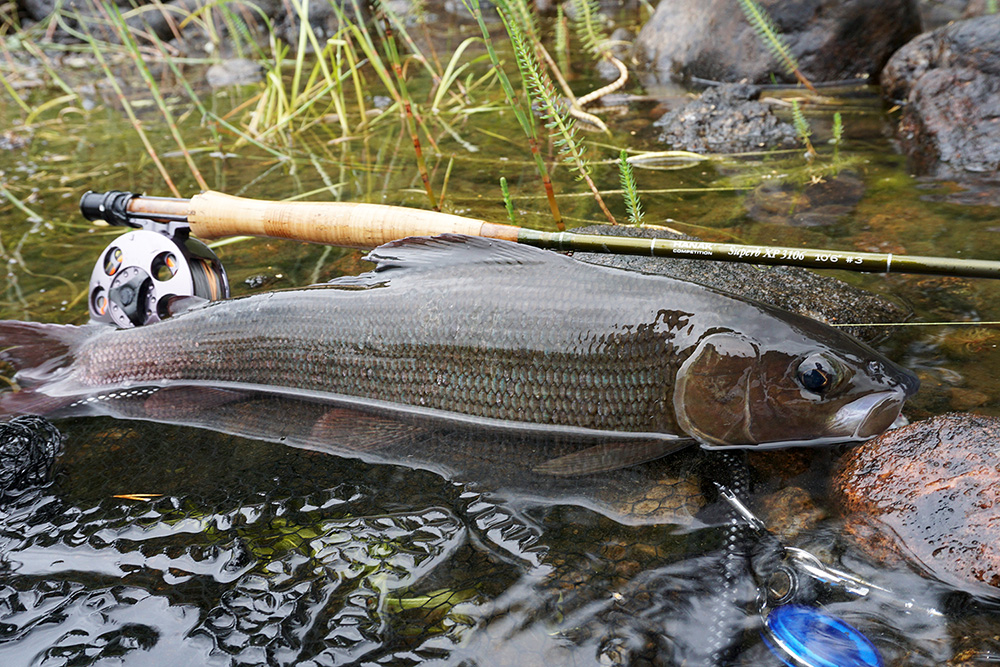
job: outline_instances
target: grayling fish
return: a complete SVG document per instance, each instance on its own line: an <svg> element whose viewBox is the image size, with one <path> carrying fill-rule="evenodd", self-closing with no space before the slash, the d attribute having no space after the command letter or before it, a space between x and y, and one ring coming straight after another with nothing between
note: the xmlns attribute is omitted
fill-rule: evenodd
<svg viewBox="0 0 1000 667"><path fill-rule="evenodd" d="M0 322L0 356L15 366L22 392L4 395L0 407L8 413L103 414L117 399L186 386L217 393L266 392L379 411L397 418L466 423L482 428L596 443L543 464L538 469L552 474L604 470L660 456L694 440L709 448L817 444L868 439L888 428L919 383L913 375L847 335L812 320L686 282L585 264L555 253L501 241L459 236L407 239L383 245L367 257L377 265L374 272L310 288L275 292L208 304L153 325L126 330L16 322Z"/></svg>

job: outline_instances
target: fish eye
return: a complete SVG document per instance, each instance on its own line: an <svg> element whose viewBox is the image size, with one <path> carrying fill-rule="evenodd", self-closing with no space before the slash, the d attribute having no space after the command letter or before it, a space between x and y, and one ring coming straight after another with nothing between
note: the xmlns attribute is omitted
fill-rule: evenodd
<svg viewBox="0 0 1000 667"><path fill-rule="evenodd" d="M799 364L796 375L799 384L806 390L817 395L823 395L839 383L840 376L836 363L821 355L812 355Z"/></svg>

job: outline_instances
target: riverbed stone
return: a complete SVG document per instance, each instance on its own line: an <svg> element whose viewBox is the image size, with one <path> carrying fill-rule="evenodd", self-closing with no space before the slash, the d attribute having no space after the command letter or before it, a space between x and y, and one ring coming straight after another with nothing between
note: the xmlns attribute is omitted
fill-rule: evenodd
<svg viewBox="0 0 1000 667"><path fill-rule="evenodd" d="M877 76L892 53L920 31L919 16L914 0L886 0L882 2L867 0L762 0L758 3L764 7L786 40L806 76L815 81L828 81ZM693 77L717 81L769 83L772 76L783 82L794 82L754 30L734 0L671 0L659 3L653 17L642 27L635 46L639 60L645 63L659 81Z"/></svg>
<svg viewBox="0 0 1000 667"><path fill-rule="evenodd" d="M869 551L887 560L914 559L941 580L974 592L981 589L995 596L1000 583L1000 553L995 547L1000 536L997 529L1000 509L1000 453L996 447L1000 437L1000 418L953 412L893 430L856 447L845 456L833 481L833 495L848 515L849 524Z"/></svg>
<svg viewBox="0 0 1000 667"><path fill-rule="evenodd" d="M263 70L260 63L246 58L233 58L223 60L210 66L206 72L206 80L211 88L221 88L230 86L251 85L260 82L263 78Z"/></svg>
<svg viewBox="0 0 1000 667"><path fill-rule="evenodd" d="M910 42L892 57L884 69L881 80L883 94L891 103L903 105L896 133L902 149L910 158L916 173L938 176L951 176L964 173L996 175L1000 169L1000 13L956 22L920 36Z"/></svg>
<svg viewBox="0 0 1000 667"><path fill-rule="evenodd" d="M661 129L658 139L676 149L702 153L740 153L777 148L791 148L797 144L796 132L791 124L778 118L769 105L758 101L761 88L746 84L724 84L705 90L700 96L679 108L666 113L653 124Z"/></svg>

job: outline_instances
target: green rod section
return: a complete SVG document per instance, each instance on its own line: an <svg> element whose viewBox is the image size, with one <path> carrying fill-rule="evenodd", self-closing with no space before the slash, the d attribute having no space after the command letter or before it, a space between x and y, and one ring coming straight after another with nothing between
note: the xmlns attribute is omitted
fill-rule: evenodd
<svg viewBox="0 0 1000 667"><path fill-rule="evenodd" d="M760 264L797 266L818 269L834 269L880 273L900 273L991 278L1000 278L1000 261L961 259L800 248L704 242L700 241L653 239L579 234L571 232L544 232L521 228L517 242L554 250L609 253Z"/></svg>

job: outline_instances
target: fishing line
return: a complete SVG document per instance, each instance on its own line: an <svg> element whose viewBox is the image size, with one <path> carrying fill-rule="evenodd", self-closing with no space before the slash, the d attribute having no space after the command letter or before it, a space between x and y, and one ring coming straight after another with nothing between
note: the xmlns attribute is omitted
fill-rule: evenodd
<svg viewBox="0 0 1000 667"><path fill-rule="evenodd" d="M911 326L915 327L920 326L981 326L1000 325L1000 321L957 321L951 322L945 321L943 322L908 322L886 323L826 323L830 326L835 327L894 327Z"/></svg>

